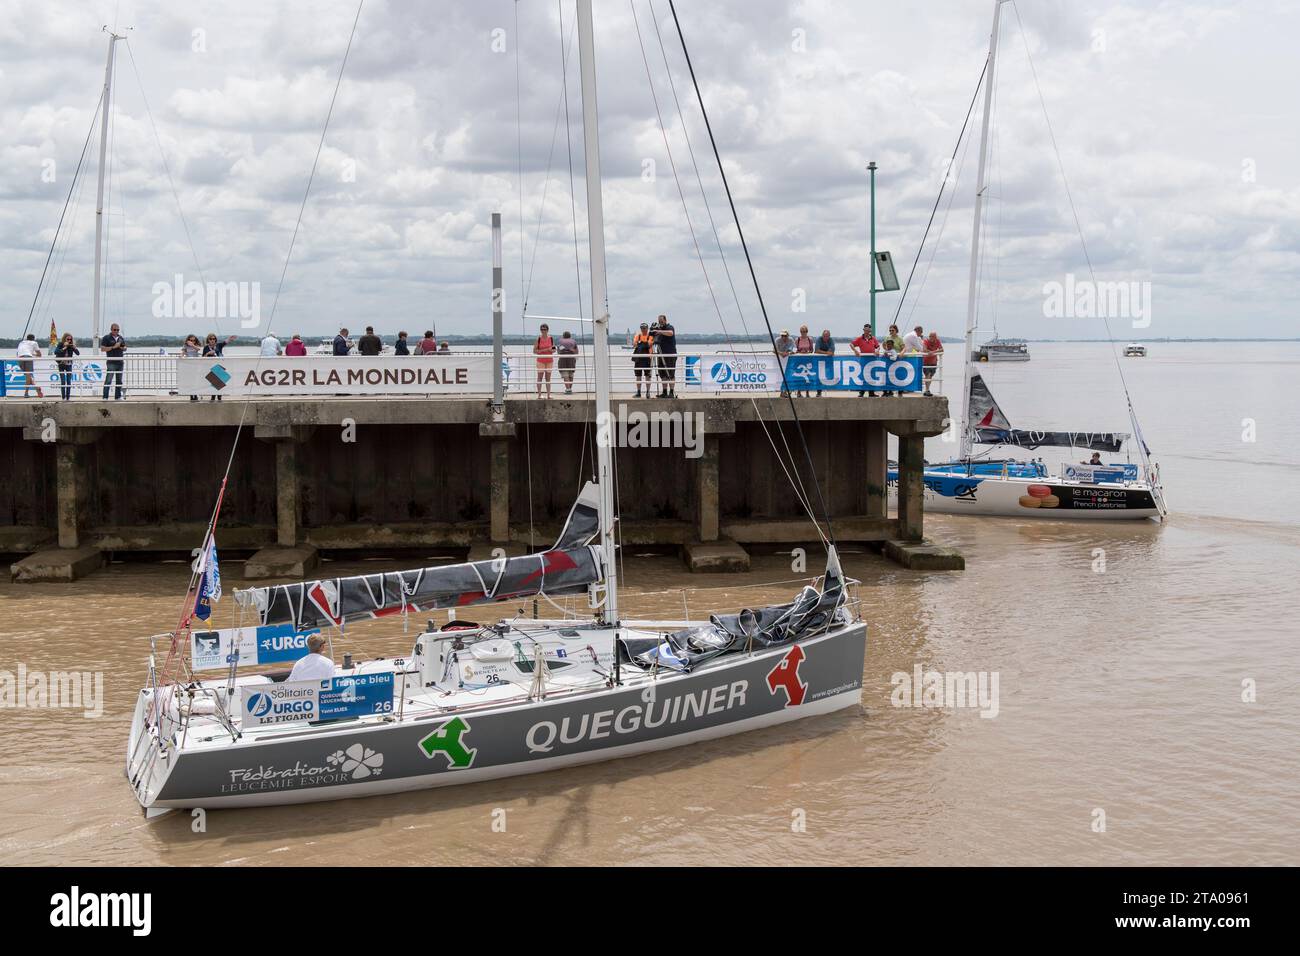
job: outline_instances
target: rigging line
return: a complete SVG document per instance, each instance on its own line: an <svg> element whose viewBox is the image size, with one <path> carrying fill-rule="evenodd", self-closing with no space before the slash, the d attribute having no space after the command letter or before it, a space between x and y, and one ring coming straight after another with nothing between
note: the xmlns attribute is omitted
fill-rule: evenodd
<svg viewBox="0 0 1300 956"><path fill-rule="evenodd" d="M525 331L523 317L527 311L528 286L525 278L524 261L525 253L524 246L526 234L524 220L522 156L522 110L519 14L519 0L515 0L513 7L516 110L517 184L519 216L519 242L521 297L521 331ZM530 553L535 546L531 451L531 415L529 407L525 404L525 448L526 454L525 469L527 477L528 503L529 547ZM548 155L547 177L543 192L549 183L550 160ZM540 220L537 232L540 240ZM509 361L505 358L503 347L503 361ZM552 151L554 147L554 136L553 132ZM507 519L507 540L509 535Z"/></svg>
<svg viewBox="0 0 1300 956"><path fill-rule="evenodd" d="M366 0L359 0L354 20L330 102L307 184L295 224L277 288L265 329L268 334L272 331L274 319L287 271L310 193L328 129L356 32L356 28Z"/></svg>
<svg viewBox="0 0 1300 956"><path fill-rule="evenodd" d="M1017 4L1013 1L1011 5L1015 14L1038 97L1063 184L1083 253L1092 280L1096 285L1096 276L1067 177L1044 97L1028 44L1027 37ZM1105 310L1100 310L1108 341L1130 411L1132 411L1132 401Z"/></svg>
<svg viewBox="0 0 1300 956"><path fill-rule="evenodd" d="M56 234L51 275L43 291L37 291L40 298L36 303L36 316L43 320L52 313L55 291L59 286L77 228L89 177L84 175L75 178L69 207L70 211L61 236ZM96 143L98 139L92 139L91 146Z"/></svg>
<svg viewBox="0 0 1300 956"><path fill-rule="evenodd" d="M954 202L959 192L957 186L960 182L973 137L967 136L961 148L961 153L957 166L956 176L950 180L952 187L949 191L949 198L944 210L944 215L939 224L939 229L927 260L925 268L919 279L917 292L912 296L912 304L909 310L909 321L911 321L917 310L944 235Z"/></svg>
<svg viewBox="0 0 1300 956"><path fill-rule="evenodd" d="M126 45L132 67L142 98L163 166L185 233L200 279L206 286L206 281L192 237L188 221L183 209L178 192L161 141L160 135L156 126L133 52L128 38Z"/></svg>
<svg viewBox="0 0 1300 956"><path fill-rule="evenodd" d="M566 144L568 159L569 187L574 255L575 276L578 301L579 318L585 318L583 298L575 188L569 101L567 85L567 50L563 26L563 11L562 0L557 0L557 12L560 30L562 77L562 100L565 120ZM583 472L589 443L591 439L590 419L584 416L577 486L580 492L584 482ZM579 323L578 342L585 342L585 324ZM584 374L586 371L586 351L583 355ZM597 457L593 448L592 461ZM540 216L538 242L540 244Z"/></svg>
<svg viewBox="0 0 1300 956"><path fill-rule="evenodd" d="M78 178L96 123L99 107L103 100L102 87L95 111L92 115L90 127L81 152L56 228L45 262L29 314L20 338L25 339L39 299L46 275L60 235L60 231L75 189L78 184Z"/></svg>
<svg viewBox="0 0 1300 956"><path fill-rule="evenodd" d="M950 176L955 161L956 161L988 68L988 61L986 57L962 126L945 171L945 175L915 256L896 309L893 324L897 324L914 275L945 190L951 181ZM955 193L955 186L949 193Z"/></svg>
<svg viewBox="0 0 1300 956"><path fill-rule="evenodd" d="M516 114L517 177L519 220L519 250L521 294L521 302L527 299L527 290L524 284L525 278L524 262L525 256L524 244L526 234L525 229L524 214L522 160L521 74L520 64L519 0L514 0L513 11L515 32L514 34L515 70Z"/></svg>
<svg viewBox="0 0 1300 956"><path fill-rule="evenodd" d="M561 115L566 106L562 95L557 102L552 138L547 160L546 173L539 210L532 254L529 258L529 264L526 274L527 282L524 286L524 272L522 267L523 259L521 250L521 281L523 312L527 312L535 270L547 198L549 191L549 184ZM562 71L566 69L568 59L567 54L562 50ZM521 248L525 232L521 226ZM571 51L572 34L568 42ZM520 181L522 184L522 172L519 172Z"/></svg>
<svg viewBox="0 0 1300 956"><path fill-rule="evenodd" d="M308 183L295 225L274 301L265 329L269 332L284 279L290 261L295 240L299 230L305 207L330 121L365 0L359 0L358 6L321 134ZM201 553L206 551L214 534L225 490L252 402L250 398L245 397L228 458L222 478L221 485L203 540ZM199 576L197 572L192 570L187 600L197 584ZM173 635L172 654L176 654L179 637L179 630ZM260 365L261 355L256 363ZM182 608L182 620L185 613Z"/></svg>
<svg viewBox="0 0 1300 956"><path fill-rule="evenodd" d="M699 162L691 142L685 116L675 86L658 22L653 0L648 0L651 16L651 23L654 29L688 152L697 183L728 283L746 339L751 337L734 281L702 178ZM788 468L771 436L767 421L756 397L749 395L757 419L800 504L813 520L814 527L823 543L828 543L817 522L805 487L786 437L784 428L777 424L777 430L790 461ZM726 320L722 315L710 283L709 289L722 327L732 351L736 351ZM709 278L688 212L686 218L707 283ZM684 209L686 204L674 163L672 168ZM661 114L658 121L667 147L668 141ZM647 62L647 77L654 97L654 87ZM636 31L640 42L639 23ZM658 115L658 102L655 96L656 111ZM757 350L751 348L751 354L757 354ZM672 163L671 151L669 147L669 158ZM633 6L633 15L635 23L635 10ZM643 60L645 55L642 44Z"/></svg>
<svg viewBox="0 0 1300 956"><path fill-rule="evenodd" d="M654 28L676 110L681 124L683 137L692 162L692 166L714 238L719 250L719 254L745 335L749 338L749 332L733 277L728 265L726 255L701 176L700 167L694 152L685 118L677 92L660 30L653 0L649 0L651 15L651 23Z"/></svg>
<svg viewBox="0 0 1300 956"><path fill-rule="evenodd" d="M585 317L582 292L578 230L576 211L576 198L574 188L573 158L569 101L567 85L567 57L564 42L562 0L557 0L557 9L560 15L560 29L562 64L562 97L565 120L566 142L568 157L569 185L574 253L575 275L577 286L579 319Z"/></svg>
<svg viewBox="0 0 1300 956"><path fill-rule="evenodd" d="M38 299L35 304L35 317L43 324L45 319L51 315L55 298L55 291L59 286L79 220L87 177L83 175L74 185L69 215L61 236L56 235L56 245L52 247L53 255L52 271L42 290L38 290Z"/></svg>
<svg viewBox="0 0 1300 956"><path fill-rule="evenodd" d="M749 328L732 275L731 268L727 263L727 255L712 210L699 168L699 162L692 145L684 111L682 111L676 84L672 77L672 69L669 65L667 49L663 42L663 35L659 32L658 15L655 11L653 0L650 0L650 21L655 30L655 38L659 44L659 55L663 58L664 71L668 76L668 84L681 126L682 133L690 159L706 214L718 252L732 297L746 337L749 338ZM754 405L754 414L762 428L764 436L772 447L772 451L802 508L813 522L813 526L823 544L827 544L828 540L820 527L802 479L794 460L794 455L785 436L785 429L778 423L774 423L781 438L781 445L785 445L785 454L789 455L790 463L788 467L781 455L781 451L772 438L771 431L755 396L750 394L750 405ZM686 222L695 245L695 253L703 270L708 289L729 347L734 352L738 351L732 337L711 285L708 281L708 273L694 228L690 219L690 213L686 211ZM668 158L682 203L682 210L686 207L684 191L682 191L680 178L677 174L676 164L672 162L672 151L668 144L667 131L664 127L662 114L659 114L659 128L664 138L664 144L668 149ZM654 96L654 82L650 75L649 64L646 64L646 77L650 84L651 96ZM637 39L639 44L641 39L640 25L637 29ZM655 98L655 113L659 113L658 98ZM633 20L636 20L636 8L632 7ZM642 57L645 57L645 48L642 43ZM751 354L758 354L751 348ZM772 403L780 399L770 399Z"/></svg>
<svg viewBox="0 0 1300 956"><path fill-rule="evenodd" d="M675 184L683 209L684 216L714 309L725 329L725 323L690 215L667 134L643 41L635 8L635 0L629 0L636 33L659 126Z"/></svg>
<svg viewBox="0 0 1300 956"><path fill-rule="evenodd" d="M669 0L669 6L695 92L730 208L767 331L773 354L780 360L775 338L737 211L710 122L673 0ZM792 394L786 395L810 471L810 478L816 489L821 509L827 525L827 532L830 542L834 545L834 533L820 481L816 479L816 470Z"/></svg>

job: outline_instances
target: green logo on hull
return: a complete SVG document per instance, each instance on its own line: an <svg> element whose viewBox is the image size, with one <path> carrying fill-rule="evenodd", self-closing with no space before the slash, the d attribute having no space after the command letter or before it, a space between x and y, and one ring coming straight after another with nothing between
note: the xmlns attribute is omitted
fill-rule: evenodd
<svg viewBox="0 0 1300 956"><path fill-rule="evenodd" d="M418 745L426 757L431 759L438 753L447 759L449 769L461 769L471 767L477 754L477 748L467 748L461 739L470 729L470 725L462 718L457 716L444 723L441 727L419 741Z"/></svg>

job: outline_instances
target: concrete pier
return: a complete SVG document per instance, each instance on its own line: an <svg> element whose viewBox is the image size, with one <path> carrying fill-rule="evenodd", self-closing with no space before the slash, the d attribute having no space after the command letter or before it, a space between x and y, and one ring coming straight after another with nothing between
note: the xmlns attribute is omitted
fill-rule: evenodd
<svg viewBox="0 0 1300 956"><path fill-rule="evenodd" d="M498 417L481 398L326 398L204 402L134 399L122 403L0 401L0 464L9 479L0 489L0 551L14 560L40 552L188 552L200 543L241 417L244 431L225 495L217 541L224 553L257 554L256 569L269 573L307 574L320 553L442 552L496 545L547 545L554 539L582 482L592 474L596 432L589 398L511 399ZM786 474L800 476L815 511L820 507L788 402L771 396L689 396L626 402L628 412L687 414L700 428L695 447L619 447L617 459L622 538L629 545L678 547L690 564L713 568L745 566L748 549L815 543L818 539ZM940 434L948 412L946 398L910 396L889 398L830 397L795 400L837 539L847 543L923 542L922 438ZM897 518L887 516L887 434L899 437L900 480ZM81 554L77 567L99 566Z"/></svg>

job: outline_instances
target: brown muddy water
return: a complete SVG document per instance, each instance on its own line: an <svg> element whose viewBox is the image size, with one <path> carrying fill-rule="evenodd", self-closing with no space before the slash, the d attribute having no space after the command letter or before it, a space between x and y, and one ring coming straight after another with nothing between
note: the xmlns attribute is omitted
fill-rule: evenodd
<svg viewBox="0 0 1300 956"><path fill-rule="evenodd" d="M104 714L36 709L0 709L0 858L11 864L349 865L510 864L1214 864L1295 863L1300 806L1300 632L1294 604L1300 563L1300 509L1290 495L1300 431L1284 399L1300 366L1300 347L1245 371L1226 368L1213 348L1168 345L1128 370L1149 440L1161 460L1173 512L1169 521L1086 526L1067 522L928 516L927 535L966 554L967 571L928 574L905 571L870 553L845 554L845 571L857 578L869 628L862 708L666 752L505 781L332 803L207 813L206 833L195 833L187 813L145 822L122 773L131 706L144 677L148 636L172 625L188 572L185 564L118 564L73 585L0 585L0 671L98 670L104 674ZM685 588L692 615L788 600L795 589L789 556L762 555L748 575L691 576L674 557L629 555L622 601L628 616L680 616ZM997 712L895 706L893 676L915 668L987 673L998 678ZM1035 360L1018 370L997 369L996 393L1013 420L1021 407L1062 428L1118 425L1113 409L1053 408L1021 399L1034 377L1067 379L1074 360L1053 365L1052 347L1035 347ZM408 653L415 631L385 620L353 629L334 648L362 657ZM330 575L411 563L326 564ZM1189 388L1201 375L1229 376L1226 389ZM229 591L242 571L236 562L223 562ZM229 599L218 608L217 623L233 624ZM1246 417L1259 431L1243 442Z"/></svg>

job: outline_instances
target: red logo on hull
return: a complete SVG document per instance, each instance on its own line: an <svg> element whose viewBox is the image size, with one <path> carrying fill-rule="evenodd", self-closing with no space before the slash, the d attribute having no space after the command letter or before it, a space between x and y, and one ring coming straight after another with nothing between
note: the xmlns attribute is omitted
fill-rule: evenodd
<svg viewBox="0 0 1300 956"><path fill-rule="evenodd" d="M787 707L798 706L803 702L808 685L799 679L798 668L806 656L801 645L794 645L785 656L767 675L766 679L770 691L774 696L779 688L784 689L787 697Z"/></svg>

